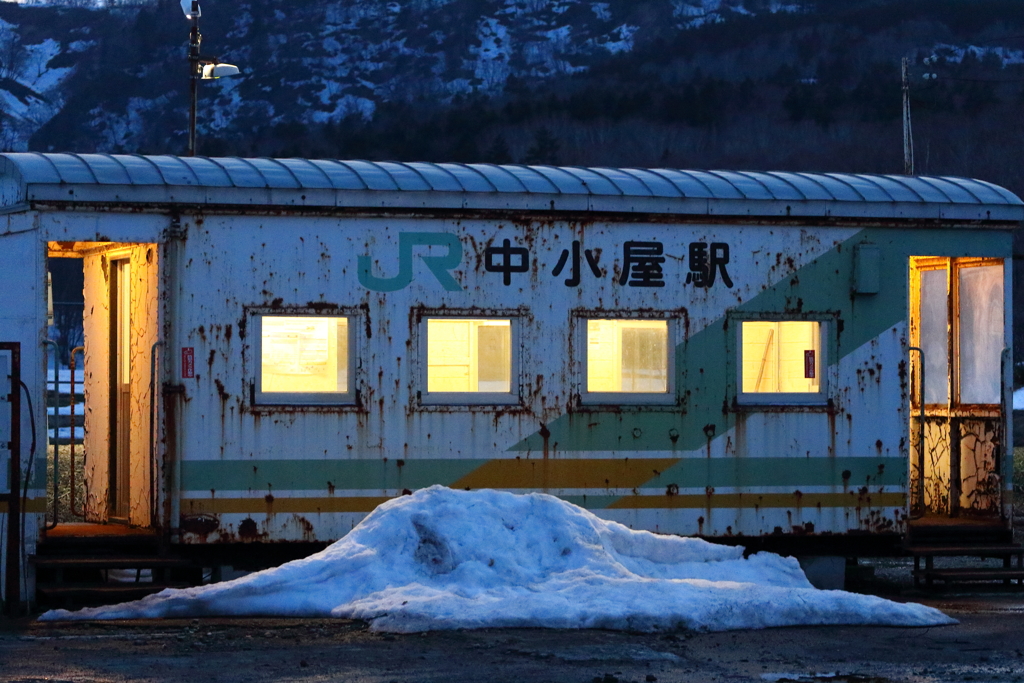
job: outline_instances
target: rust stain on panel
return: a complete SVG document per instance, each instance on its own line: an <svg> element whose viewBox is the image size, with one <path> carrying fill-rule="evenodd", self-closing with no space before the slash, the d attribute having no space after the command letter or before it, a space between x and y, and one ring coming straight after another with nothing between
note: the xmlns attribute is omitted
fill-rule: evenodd
<svg viewBox="0 0 1024 683"><path fill-rule="evenodd" d="M702 494L690 494L670 496L660 495L646 495L626 497L608 506L609 509L626 509L675 508L698 509L711 507L715 509L730 508L779 508L786 509L795 507L796 500L793 494L758 494L720 493L713 496ZM866 499L859 499L852 492L847 494L837 493L804 493L801 501L804 507L819 505L824 508L851 508L857 506L860 500L881 507L897 507L905 505L907 494L899 492L875 494Z"/></svg>
<svg viewBox="0 0 1024 683"><path fill-rule="evenodd" d="M550 458L546 463L547 482L553 489L570 488L634 488L642 485L651 478L655 471L662 472L678 462L678 458L634 458L626 459L559 460ZM483 488L522 489L539 488L543 474L537 469L545 466L542 460L520 459L502 459L489 462L453 483L450 487L478 489Z"/></svg>
<svg viewBox="0 0 1024 683"><path fill-rule="evenodd" d="M276 498L273 503L273 509L278 513L303 513L307 514L341 512L368 513L391 498L387 497L368 496L366 497L316 497ZM188 505L190 510L206 514L227 514L231 513L252 514L267 514L268 504L261 498L248 499L244 498L222 499L199 499L183 501L183 505Z"/></svg>

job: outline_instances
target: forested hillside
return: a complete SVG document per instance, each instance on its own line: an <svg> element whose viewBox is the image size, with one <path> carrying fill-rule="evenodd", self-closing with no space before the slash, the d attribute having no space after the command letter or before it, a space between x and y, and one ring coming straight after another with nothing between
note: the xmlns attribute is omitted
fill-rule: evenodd
<svg viewBox="0 0 1024 683"><path fill-rule="evenodd" d="M241 66L244 76L201 87L200 154L221 154L615 165L902 172L900 59L909 56L918 172L968 175L993 180L1023 194L1021 109L1024 104L1024 4L1016 0L824 0L800 3L663 0L584 2L577 0L464 0L354 1L212 0L203 4L204 52ZM185 51L188 26L175 0L106 9L0 5L4 107L4 145L9 149L178 153L184 149L187 102Z"/></svg>

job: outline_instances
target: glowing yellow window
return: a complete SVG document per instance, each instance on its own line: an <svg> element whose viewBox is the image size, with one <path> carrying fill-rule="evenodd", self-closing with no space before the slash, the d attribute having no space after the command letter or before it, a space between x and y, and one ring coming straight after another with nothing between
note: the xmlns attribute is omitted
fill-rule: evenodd
<svg viewBox="0 0 1024 683"><path fill-rule="evenodd" d="M821 346L821 336L820 323L813 321L744 321L741 328L742 346L742 392L747 394L768 393L816 393L820 392Z"/></svg>
<svg viewBox="0 0 1024 683"><path fill-rule="evenodd" d="M588 319L587 324L587 392L664 393L668 391L668 323L664 320L622 320Z"/></svg>
<svg viewBox="0 0 1024 683"><path fill-rule="evenodd" d="M267 316L260 316L260 364L259 393L264 394L340 395L350 393L349 320L344 317L307 316Z"/></svg>
<svg viewBox="0 0 1024 683"><path fill-rule="evenodd" d="M427 392L494 393L509 393L511 389L511 319L470 319L428 318L427 323Z"/></svg>

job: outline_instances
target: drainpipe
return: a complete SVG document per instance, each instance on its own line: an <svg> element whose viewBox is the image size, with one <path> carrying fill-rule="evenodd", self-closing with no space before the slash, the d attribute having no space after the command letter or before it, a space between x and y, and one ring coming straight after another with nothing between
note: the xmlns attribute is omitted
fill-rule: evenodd
<svg viewBox="0 0 1024 683"><path fill-rule="evenodd" d="M150 395L149 418L149 451L150 473L149 481L150 495L150 524L158 527L158 509L156 497L157 464L156 459L155 426L157 418L157 400L156 389L158 385L156 376L157 358L157 349L164 346L163 341L157 341L151 346L150 367L150 380L149 389Z"/></svg>
<svg viewBox="0 0 1024 683"><path fill-rule="evenodd" d="M178 299L182 277L182 254L187 233L179 213L175 212L170 215L170 222L164 243L164 259L161 278L162 283L164 344L163 349L164 359L170 357L173 361L160 363L162 406L164 414L164 482L166 487L165 516L165 527L170 543L178 543L180 532L181 468L183 436L183 411L185 387L174 379L175 351L181 344L180 322L178 318Z"/></svg>

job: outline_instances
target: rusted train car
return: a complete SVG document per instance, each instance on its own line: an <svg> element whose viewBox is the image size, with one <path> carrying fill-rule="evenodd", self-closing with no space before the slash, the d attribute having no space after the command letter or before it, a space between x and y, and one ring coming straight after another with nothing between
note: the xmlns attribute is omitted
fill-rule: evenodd
<svg viewBox="0 0 1024 683"><path fill-rule="evenodd" d="M339 538L380 502L427 485L548 492L638 529L725 539L807 553L880 552L905 534L912 519L966 517L1007 529L1011 471L1009 419L1012 231L1024 215L1019 198L989 183L959 178L99 155L9 154L0 156L0 409L0 517L5 525L4 585L8 598L31 591L32 566L24 561L46 538L44 389L48 259L81 258L85 274L85 535L103 524L150 530L171 548L230 565L270 548L300 549Z"/></svg>

